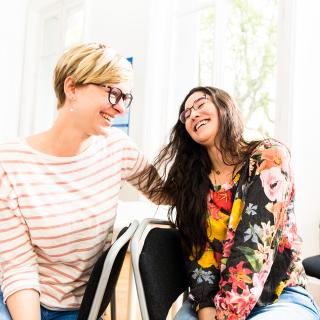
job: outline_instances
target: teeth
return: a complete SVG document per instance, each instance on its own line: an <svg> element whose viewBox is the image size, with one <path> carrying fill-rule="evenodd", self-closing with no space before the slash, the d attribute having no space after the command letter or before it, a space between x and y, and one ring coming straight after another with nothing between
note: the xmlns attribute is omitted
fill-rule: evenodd
<svg viewBox="0 0 320 320"><path fill-rule="evenodd" d="M201 127L203 125L207 124L208 120L203 120L199 122L198 122L195 127L195 130L198 130L200 126Z"/></svg>
<svg viewBox="0 0 320 320"><path fill-rule="evenodd" d="M111 121L111 119L106 113L102 112L100 112L101 116L108 121Z"/></svg>

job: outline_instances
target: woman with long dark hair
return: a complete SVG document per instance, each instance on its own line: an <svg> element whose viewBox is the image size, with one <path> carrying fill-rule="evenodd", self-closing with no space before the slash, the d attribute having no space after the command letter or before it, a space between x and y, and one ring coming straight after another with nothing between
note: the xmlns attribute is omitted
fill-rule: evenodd
<svg viewBox="0 0 320 320"><path fill-rule="evenodd" d="M178 120L172 130L169 142L161 151L154 164L156 169L150 168L143 174L141 182L146 183L152 198L170 204L169 217L181 232L183 245L185 251L190 282L190 293L188 299L178 313L175 319L232 319L280 319L282 315L290 319L319 319L319 313L311 297L305 289L306 277L301 263L300 252L301 240L297 234L294 213L294 185L290 162L290 153L284 145L273 139L247 142L243 137L243 126L239 110L231 97L223 90L212 87L196 87L187 94L180 107ZM162 172L162 180L158 179L157 172Z"/></svg>

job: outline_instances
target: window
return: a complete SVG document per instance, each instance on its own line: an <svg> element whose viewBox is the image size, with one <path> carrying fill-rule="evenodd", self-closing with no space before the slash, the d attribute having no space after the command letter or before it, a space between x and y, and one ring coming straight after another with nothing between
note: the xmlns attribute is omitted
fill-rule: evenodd
<svg viewBox="0 0 320 320"><path fill-rule="evenodd" d="M204 85L212 84L228 91L235 99L241 109L246 126L246 137L250 139L274 136L275 132L276 73L277 69L277 41L279 0L233 0L231 1L214 1L210 7L203 9L199 12L199 84Z"/></svg>
<svg viewBox="0 0 320 320"><path fill-rule="evenodd" d="M28 23L27 40L29 44L26 51L26 57L24 69L24 82L22 96L22 100L19 129L19 134L25 135L46 130L51 126L56 115L56 100L52 84L52 77L54 68L58 58L65 49L73 45L82 41L84 28L84 6L83 1L78 0L70 1L58 0L60 1L34 1L28 13Z"/></svg>
<svg viewBox="0 0 320 320"><path fill-rule="evenodd" d="M242 111L247 129L244 136L248 139L263 138L267 136L273 136L290 146L292 142L292 103L294 95L294 65L295 59L294 42L296 29L295 21L297 12L296 5L294 0L183 0L176 0L172 11L173 31L168 31L163 24L163 32L168 39L166 44L170 50L169 71L169 77L161 81L167 81L169 94L168 113L172 119L176 119L176 114L172 115L172 106L178 107L186 93L192 88L200 84L211 85L224 89L234 97ZM163 62L162 68L166 67L169 63Z"/></svg>
<svg viewBox="0 0 320 320"><path fill-rule="evenodd" d="M115 118L112 125L113 126L118 128L125 132L127 134L129 134L129 129L130 115L130 111L132 107L131 105L128 111L124 114ZM127 59L132 65L133 63L133 57L128 57Z"/></svg>
<svg viewBox="0 0 320 320"><path fill-rule="evenodd" d="M24 100L21 112L19 130L21 135L27 135L36 132L40 132L50 128L56 116L56 99L52 85L52 79L53 71L59 57L66 49L83 41L85 24L85 10L84 1L78 0L63 0L53 1L49 0L45 1L42 0L34 3L29 12L29 26L28 35L35 43L29 46L30 50L27 54L29 57L24 70L26 77L23 90ZM128 134L129 129L130 111L115 120L114 125ZM132 58L127 59L132 63Z"/></svg>
<svg viewBox="0 0 320 320"><path fill-rule="evenodd" d="M66 8L65 11L66 20L65 22L66 24L64 42L64 47L66 48L70 47L75 44L80 42L83 40L84 18L84 11L83 6L81 4L68 8Z"/></svg>

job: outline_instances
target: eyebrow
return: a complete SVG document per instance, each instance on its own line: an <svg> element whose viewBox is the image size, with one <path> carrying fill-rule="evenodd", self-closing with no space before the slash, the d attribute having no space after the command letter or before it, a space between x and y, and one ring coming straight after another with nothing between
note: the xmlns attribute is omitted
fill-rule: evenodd
<svg viewBox="0 0 320 320"><path fill-rule="evenodd" d="M125 93L121 88L114 86L108 85L104 85L106 89L107 89L111 90L108 88L115 88L121 90L121 92L125 95L132 95L132 90L130 90L130 91Z"/></svg>
<svg viewBox="0 0 320 320"><path fill-rule="evenodd" d="M189 109L193 107L195 103L199 101L204 98L206 99L206 94L202 95L204 96L199 97L193 101L192 105L190 107L186 107L186 106L185 104L185 109Z"/></svg>

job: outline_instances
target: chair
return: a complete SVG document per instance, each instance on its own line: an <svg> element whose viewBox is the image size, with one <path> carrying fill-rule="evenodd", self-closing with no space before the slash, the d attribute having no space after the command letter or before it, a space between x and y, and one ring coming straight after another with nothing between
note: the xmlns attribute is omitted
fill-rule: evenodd
<svg viewBox="0 0 320 320"><path fill-rule="evenodd" d="M308 277L307 289L312 295L319 306L320 304L320 255L316 255L303 259L302 263L305 269L306 273Z"/></svg>
<svg viewBox="0 0 320 320"><path fill-rule="evenodd" d="M177 229L171 228L169 222L155 219L143 219L132 240L131 245L132 263L137 290L142 320L165 320L172 305L181 294L187 290L188 286L187 274L185 268L184 258L182 253L181 240L180 235ZM150 229L154 225L159 226Z"/></svg>
<svg viewBox="0 0 320 320"><path fill-rule="evenodd" d="M315 278L320 279L320 255L316 255L304 259L303 261L303 265L305 269L307 275Z"/></svg>
<svg viewBox="0 0 320 320"><path fill-rule="evenodd" d="M138 226L138 221L133 221L129 226L122 229L114 243L105 251L95 264L89 279L79 311L78 320L96 320L100 318L106 309L113 295L124 260L129 243ZM115 308L111 308L111 319L116 320Z"/></svg>
<svg viewBox="0 0 320 320"><path fill-rule="evenodd" d="M307 288L311 294L312 294L316 302L320 305L320 255L316 255L304 259L302 262L303 265L309 280L307 286ZM320 229L320 223L319 225L319 231Z"/></svg>

